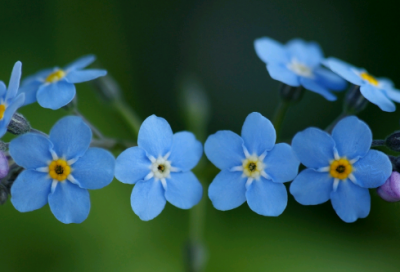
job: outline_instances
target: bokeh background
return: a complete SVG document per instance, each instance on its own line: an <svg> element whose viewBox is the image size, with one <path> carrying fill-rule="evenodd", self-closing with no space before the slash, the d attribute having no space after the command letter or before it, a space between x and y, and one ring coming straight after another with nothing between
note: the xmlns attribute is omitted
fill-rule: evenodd
<svg viewBox="0 0 400 272"><path fill-rule="evenodd" d="M278 100L278 83L270 78L263 63L257 58L253 48L254 39L266 35L284 43L295 37L318 41L327 56L335 56L368 70L373 75L390 77L399 86L400 45L398 7L387 1L332 0L328 1L310 0L301 1L279 0L269 1L245 0L67 0L2 0L0 22L0 79L8 82L12 66L18 60L23 61L23 76L44 68L64 65L85 54L92 53L98 56L97 66L105 67L121 86L126 100L143 119L153 113L169 120L174 131L185 130L181 99L182 80L189 76L197 79L209 98L211 114L208 135L224 128L238 133L247 114L256 110L271 119ZM232 211L224 212L215 210L207 198L205 204L206 214L204 236L208 260L204 271L400 271L400 205L385 203L372 191L372 208L369 216L351 224L344 223L336 215L329 202L318 206L300 206L290 195L287 209L279 218L262 217L251 211L246 204ZM24 214L16 211L10 202L0 207L0 271L128 271L175 272L184 271L183 252L189 233L189 211L178 209L168 204L160 216L149 222L143 222L132 212L129 201L132 188L115 180L107 188L91 192L91 213L86 221L77 225L64 225L56 220L47 206L39 210ZM314 93L306 92L302 102L292 107L283 127L283 138L291 138L295 132L310 126L324 128L340 113L343 95L335 102L329 102ZM105 101L100 101L89 84L79 84L77 88L79 109L108 136L131 139L135 137L121 118ZM375 105L370 105L359 116L370 125L376 140L399 128L399 112L383 113ZM20 110L35 128L48 132L52 125L64 114L63 110L53 111L30 105Z"/></svg>

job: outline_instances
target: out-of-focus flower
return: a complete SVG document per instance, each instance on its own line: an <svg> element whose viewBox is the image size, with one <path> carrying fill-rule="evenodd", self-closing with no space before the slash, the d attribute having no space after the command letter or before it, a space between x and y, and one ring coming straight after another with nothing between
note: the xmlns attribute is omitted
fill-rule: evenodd
<svg viewBox="0 0 400 272"><path fill-rule="evenodd" d="M209 160L222 171L215 177L208 190L209 196L215 208L221 210L229 210L238 207L246 201L251 209L256 213L267 216L279 216L287 206L287 192L283 183L294 179L298 172L298 167L300 163L292 151L291 147L286 143L275 144L276 138L276 132L271 122L259 113L254 112L248 115L243 125L241 137L232 131L220 131L208 137L205 146L205 152Z"/></svg>
<svg viewBox="0 0 400 272"><path fill-rule="evenodd" d="M389 178L386 181L383 185L377 188L377 192L380 197L386 201L391 202L395 202L400 201L400 175L397 171L393 171Z"/></svg>
<svg viewBox="0 0 400 272"><path fill-rule="evenodd" d="M170 126L165 119L153 115L145 119L140 128L138 138L138 146L130 148L121 153L116 160L115 176L119 181L129 184L135 184L131 197L131 205L133 210L142 220L147 221L152 219L159 215L164 208L166 201L181 209L189 209L198 203L202 196L202 186L195 175L190 170L196 166L202 155L203 150L202 145L195 137L192 133L184 131L173 134Z"/></svg>
<svg viewBox="0 0 400 272"><path fill-rule="evenodd" d="M18 176L11 188L11 201L16 209L21 212L33 211L42 207L48 203L52 212L58 220L64 223L81 223L87 218L90 208L90 199L87 189L99 189L109 184L113 180L115 159L111 153L103 149L97 148L89 148L92 136L91 130L80 117L68 116L58 121L53 127L50 132L49 138L38 134L32 133L25 134L15 139L10 142L10 154L16 163L26 169Z"/></svg>
<svg viewBox="0 0 400 272"><path fill-rule="evenodd" d="M67 105L75 97L76 91L74 84L89 81L108 74L106 70L96 69L91 69L81 70L90 64L95 60L95 56L89 55L80 58L72 63L63 68L56 67L51 69L46 69L24 79L21 85L20 92L26 95L25 105L33 103L37 101L39 105L45 108L49 108L55 110Z"/></svg>
<svg viewBox="0 0 400 272"><path fill-rule="evenodd" d="M314 42L306 42L300 39L294 39L283 45L276 41L268 37L264 37L255 40L254 44L257 55L261 60L267 64L267 70L272 78L290 86L296 87L301 86L311 91L318 93L328 100L332 101L336 100L336 96L330 91L338 91L343 90L346 86L346 82L340 77L328 70L320 66L324 58L323 53L319 45Z"/></svg>
<svg viewBox="0 0 400 272"><path fill-rule="evenodd" d="M352 116L343 119L333 128L332 136L318 128L309 128L296 134L292 142L293 149L300 160L308 169L303 170L294 180L290 187L290 192L298 202L304 205L314 205L324 203L330 199L333 207L340 218L346 222L353 222L360 218L368 216L370 209L370 196L368 188L375 188L382 185L390 175L392 170L392 165L387 155L379 151L371 150L372 134L367 124L356 117Z"/></svg>

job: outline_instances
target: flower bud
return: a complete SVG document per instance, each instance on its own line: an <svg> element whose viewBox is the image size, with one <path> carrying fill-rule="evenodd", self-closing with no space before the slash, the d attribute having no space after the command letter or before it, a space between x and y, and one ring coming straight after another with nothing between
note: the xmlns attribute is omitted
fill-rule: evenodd
<svg viewBox="0 0 400 272"><path fill-rule="evenodd" d="M386 146L392 150L398 152L400 152L400 131L397 131L388 136L385 141Z"/></svg>
<svg viewBox="0 0 400 272"><path fill-rule="evenodd" d="M360 90L360 86L355 85L346 92L344 103L344 110L349 113L354 114L358 113L365 109L368 103L368 100L361 94Z"/></svg>
<svg viewBox="0 0 400 272"><path fill-rule="evenodd" d="M8 131L13 134L18 135L26 133L30 131L31 129L31 127L27 119L22 115L16 112L12 117L12 118L7 128Z"/></svg>
<svg viewBox="0 0 400 272"><path fill-rule="evenodd" d="M304 92L304 88L301 86L297 87L293 87L285 84L282 84L279 91L281 98L286 101L291 101L295 102L300 101L303 96Z"/></svg>
<svg viewBox="0 0 400 272"><path fill-rule="evenodd" d="M391 202L396 202L400 200L400 175L397 171L393 171L391 175L386 181L383 185L377 188L377 192L380 197L386 201Z"/></svg>
<svg viewBox="0 0 400 272"><path fill-rule="evenodd" d="M9 167L8 160L5 154L1 151L0 152L0 179L1 179L7 176L9 172Z"/></svg>

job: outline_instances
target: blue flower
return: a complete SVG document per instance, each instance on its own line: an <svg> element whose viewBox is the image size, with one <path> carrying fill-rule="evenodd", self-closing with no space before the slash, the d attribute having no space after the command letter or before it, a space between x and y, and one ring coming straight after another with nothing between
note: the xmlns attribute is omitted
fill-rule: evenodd
<svg viewBox="0 0 400 272"><path fill-rule="evenodd" d="M62 69L57 67L50 69L46 69L24 79L21 85L20 92L26 95L25 105L33 103L37 101L39 105L45 108L49 108L55 110L67 105L75 97L76 91L74 83L79 83L89 81L97 78L106 75L107 71L98 69L91 69L81 70L90 64L95 60L95 56L89 55L80 58Z"/></svg>
<svg viewBox="0 0 400 272"><path fill-rule="evenodd" d="M20 81L22 64L18 61L14 65L10 79L8 88L7 90L6 86L4 82L0 81L0 137L2 137L6 132L9 124L13 116L17 109L23 105L25 98L24 94L18 94L18 90Z"/></svg>
<svg viewBox="0 0 400 272"><path fill-rule="evenodd" d="M300 163L292 151L291 147L286 143L275 144L276 138L276 132L271 122L259 113L254 112L248 115L242 127L242 137L231 131L219 131L215 134L209 136L205 144L205 152L208 159L222 171L215 177L208 190L209 196L215 208L221 210L229 210L238 207L246 201L251 209L256 213L267 216L279 216L287 206L287 192L283 183L294 179L298 172L298 167Z"/></svg>
<svg viewBox="0 0 400 272"><path fill-rule="evenodd" d="M152 115L145 120L141 126L138 137L138 146L129 148L120 154L116 160L115 176L119 181L129 184L135 184L131 197L131 205L133 210L142 220L147 221L152 219L159 215L164 208L166 201L181 209L189 209L198 203L202 196L202 186L196 177L190 170L196 166L202 155L203 150L200 142L196 140L192 133L184 131L173 134L170 126L165 119Z"/></svg>
<svg viewBox="0 0 400 272"><path fill-rule="evenodd" d="M25 134L11 141L9 149L10 154L16 163L26 169L17 177L11 188L11 201L16 209L21 212L33 211L42 207L48 202L52 212L58 220L64 223L81 223L87 218L90 208L90 199L87 189L99 189L109 184L113 180L115 160L112 154L105 150L98 148L89 148L92 136L90 128L85 124L81 118L70 116L59 120L52 128L48 137L32 133Z"/></svg>
<svg viewBox="0 0 400 272"><path fill-rule="evenodd" d="M367 100L376 105L382 110L387 112L391 112L395 111L396 107L392 100L396 102L400 102L400 91L394 88L394 85L392 81L386 78L376 78L368 73L365 69L358 68L338 59L334 58L329 58L323 63L328 67L334 72L336 73L352 84L360 86L360 92Z"/></svg>
<svg viewBox="0 0 400 272"><path fill-rule="evenodd" d="M340 218L346 222L353 222L360 218L364 218L369 214L371 201L368 188L376 188L383 184L392 173L392 166L388 157L382 152L370 149L372 141L372 133L367 125L356 117L352 116L342 119L335 127L331 135L317 128L309 128L296 134L292 142L293 149L300 160L307 168L300 173L292 183L290 187L290 192L298 202L304 205L314 205L324 203L330 199L333 207Z"/></svg>
<svg viewBox="0 0 400 272"><path fill-rule="evenodd" d="M254 44L257 55L261 60L267 64L267 70L272 78L294 87L302 86L307 89L321 95L326 99L330 101L336 100L336 96L329 91L342 91L346 86L346 82L342 79L330 71L320 66L323 59L323 52L317 43L313 42L306 42L300 39L294 39L283 45L276 41L268 37L264 37L255 40Z"/></svg>

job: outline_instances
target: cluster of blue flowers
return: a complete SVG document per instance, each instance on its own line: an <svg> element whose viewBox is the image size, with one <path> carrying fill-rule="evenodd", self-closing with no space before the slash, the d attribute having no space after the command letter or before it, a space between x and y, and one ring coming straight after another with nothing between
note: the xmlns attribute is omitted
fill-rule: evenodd
<svg viewBox="0 0 400 272"><path fill-rule="evenodd" d="M144 221L151 220L160 214L168 202L181 209L190 209L202 200L203 186L191 170L197 165L203 155L203 146L190 131L174 133L165 119L153 115L144 120L138 134L137 146L129 147L116 158L107 150L93 146L95 142L91 134L97 132L79 116L66 116L55 124L48 135L31 128L27 122L22 122L26 127L16 132L13 128L19 125L22 117L16 112L19 107L36 102L43 107L56 110L73 102L76 92L74 84L91 80L106 75L107 71L96 69L82 70L96 59L90 55L81 58L64 68L46 69L26 78L19 87L21 72L21 63L17 62L13 69L8 88L0 81L0 137L8 130L19 135L9 143L2 143L2 150L12 158L9 166L5 154L0 153L0 179L13 180L10 190L12 203L19 212L35 211L48 203L54 216L63 223L82 223L88 216L90 209L89 189L100 189L110 184L114 177L123 183L134 185L130 201L133 211ZM240 135L228 130L221 131L209 136L204 145L205 155L220 171L208 187L208 195L214 207L223 211L233 209L247 202L251 210L263 216L280 216L287 206L288 194L284 183L292 181L289 191L298 203L305 205L317 205L330 200L337 215L345 222L352 222L369 215L371 203L369 188L378 188L378 193L389 202L399 200L400 192L394 191L394 169L393 161L383 152L372 149L373 143L372 133L368 125L348 112L332 127L332 133L311 127L297 133L290 143L277 143L277 133L271 121L259 113L253 112L247 116ZM255 50L260 59L267 64L267 69L272 78L282 82L286 86L297 88L301 87L319 94L330 101L336 100L335 92L343 90L350 81L360 93L358 99L366 99L387 112L396 110L393 101L400 102L400 93L388 79L374 77L361 69L334 58L325 59L318 44L297 39L283 45L269 38L260 38L255 41ZM307 167L299 173L300 163Z"/></svg>

